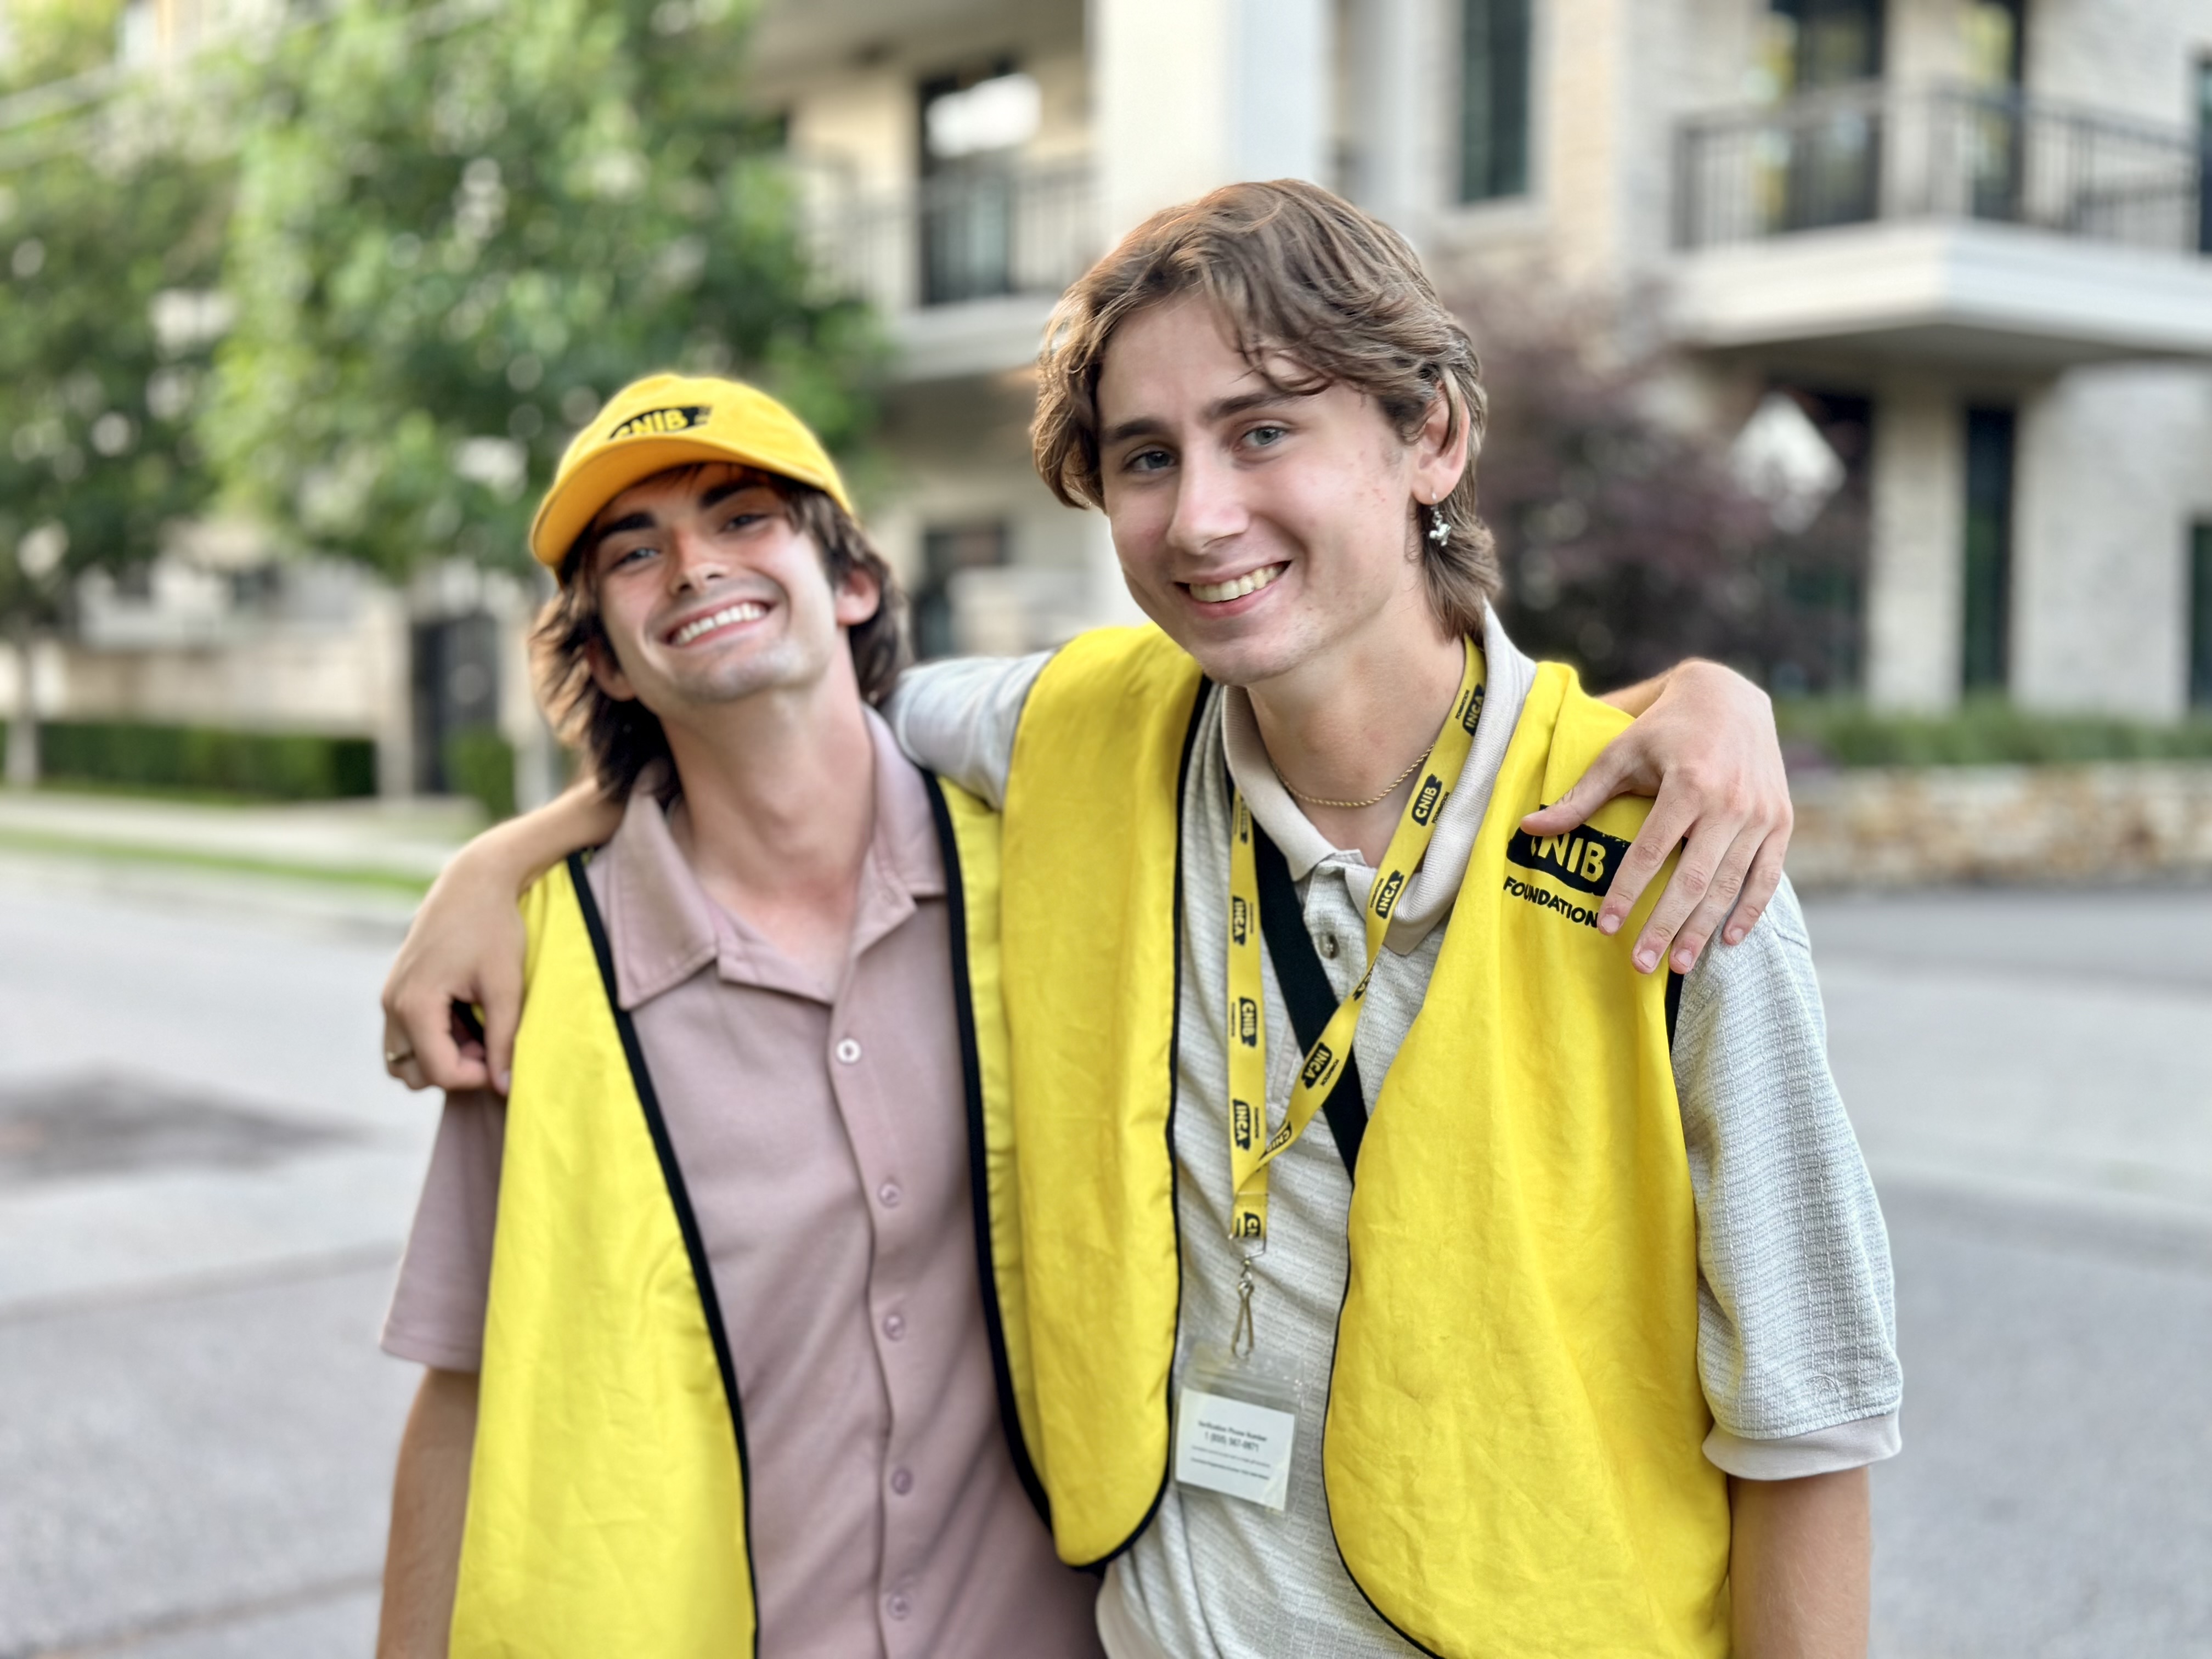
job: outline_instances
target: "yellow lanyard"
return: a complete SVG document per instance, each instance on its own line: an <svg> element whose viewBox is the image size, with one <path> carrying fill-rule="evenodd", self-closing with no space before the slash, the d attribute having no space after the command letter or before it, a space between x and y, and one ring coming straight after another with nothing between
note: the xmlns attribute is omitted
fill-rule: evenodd
<svg viewBox="0 0 2212 1659"><path fill-rule="evenodd" d="M1484 658L1470 639L1458 694L1376 872L1365 908L1366 967L1355 988L1336 1009L1306 1056L1280 1126L1261 1144L1265 1126L1267 1064L1258 884L1249 810L1240 791L1234 795L1229 934L1229 1052L1231 1163L1234 1191L1229 1236L1265 1242L1270 1162L1297 1139L1332 1092L1350 1053L1368 988L1397 902L1427 849L1445 801L1460 778L1483 705Z"/></svg>

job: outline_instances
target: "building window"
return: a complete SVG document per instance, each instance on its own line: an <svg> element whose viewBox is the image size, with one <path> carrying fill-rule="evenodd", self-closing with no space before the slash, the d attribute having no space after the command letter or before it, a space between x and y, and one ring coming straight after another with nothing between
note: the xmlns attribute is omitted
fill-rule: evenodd
<svg viewBox="0 0 2212 1659"><path fill-rule="evenodd" d="M2212 55L2200 60L2197 67L2197 106L2200 149L2198 169L2199 198L2198 251L2212 255Z"/></svg>
<svg viewBox="0 0 2212 1659"><path fill-rule="evenodd" d="M2191 708L2212 711L2212 520L2194 524L2191 532L2189 584L2189 699Z"/></svg>
<svg viewBox="0 0 2212 1659"><path fill-rule="evenodd" d="M1961 682L1966 691L2002 691L2008 684L2013 525L2012 505L2016 429L2014 411L2002 408L1971 408L1966 411L1964 635Z"/></svg>
<svg viewBox="0 0 2212 1659"><path fill-rule="evenodd" d="M1018 159L1040 123L1041 99L1037 82L1002 58L964 72L926 79L918 88L921 132L920 213L922 302L926 305L952 303L1013 293Z"/></svg>
<svg viewBox="0 0 2212 1659"><path fill-rule="evenodd" d="M1528 187L1528 160L1531 0L1462 0L1461 200L1469 203L1526 193Z"/></svg>
<svg viewBox="0 0 2212 1659"><path fill-rule="evenodd" d="M1785 232L1869 221L1877 215L1881 168L1879 123L1864 112L1840 105L1828 119L1784 124L1752 159L1766 230ZM1880 0L1769 0L1757 82L1779 100L1876 79L1882 74L1883 33Z"/></svg>
<svg viewBox="0 0 2212 1659"><path fill-rule="evenodd" d="M961 635L955 590L956 580L963 572L1000 567L1009 563L1010 538L1007 526L1001 520L927 529L923 536L921 579L912 598L913 634L916 659L926 660L957 654L969 647Z"/></svg>

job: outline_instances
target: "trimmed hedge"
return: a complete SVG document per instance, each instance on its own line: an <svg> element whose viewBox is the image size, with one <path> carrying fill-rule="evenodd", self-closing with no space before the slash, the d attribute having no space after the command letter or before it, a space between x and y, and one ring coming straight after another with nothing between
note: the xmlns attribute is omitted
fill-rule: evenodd
<svg viewBox="0 0 2212 1659"><path fill-rule="evenodd" d="M377 792L375 744L372 739L119 721L42 721L39 730L42 776L49 781L198 792L291 800L326 799L371 796Z"/></svg>
<svg viewBox="0 0 2212 1659"><path fill-rule="evenodd" d="M1777 700L1777 722L1786 746L1810 750L1832 764L1845 767L1944 765L2081 763L2106 761L2212 760L2212 717L2200 716L2173 724L2153 724L2114 718L2039 714L1995 699L1970 701L1954 714L1940 716L1912 716L1876 713L1861 703L1826 699Z"/></svg>
<svg viewBox="0 0 2212 1659"><path fill-rule="evenodd" d="M513 816L515 811L515 757L513 745L493 727L477 726L455 731L446 738L441 757L447 787L453 793L476 799L494 823Z"/></svg>

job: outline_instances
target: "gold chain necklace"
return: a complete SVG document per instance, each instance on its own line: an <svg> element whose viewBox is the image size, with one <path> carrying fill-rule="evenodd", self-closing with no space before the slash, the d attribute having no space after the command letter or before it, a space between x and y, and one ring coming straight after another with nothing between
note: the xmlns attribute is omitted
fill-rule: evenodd
<svg viewBox="0 0 2212 1659"><path fill-rule="evenodd" d="M1428 760L1434 749L1432 744L1430 750L1425 750L1403 771L1378 793L1364 800L1352 801L1327 799L1305 794L1283 779L1285 789L1297 799L1307 805L1341 810L1362 810L1379 804L1396 790L1421 766Z"/></svg>

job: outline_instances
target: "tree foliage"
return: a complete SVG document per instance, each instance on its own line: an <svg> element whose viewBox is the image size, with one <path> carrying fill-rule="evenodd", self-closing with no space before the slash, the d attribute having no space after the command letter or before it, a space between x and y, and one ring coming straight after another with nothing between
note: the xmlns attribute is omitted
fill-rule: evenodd
<svg viewBox="0 0 2212 1659"><path fill-rule="evenodd" d="M240 319L222 347L202 430L236 501L306 542L398 574L426 557L520 560L528 514L571 433L623 382L661 367L740 373L786 396L834 447L849 447L866 430L878 337L864 309L815 293L768 125L740 103L742 24L722 0L459 0L434 5L346 0L322 24L291 30L276 45L245 120L227 280Z"/></svg>
<svg viewBox="0 0 2212 1659"><path fill-rule="evenodd" d="M1726 434L1679 407L1684 366L1666 349L1637 349L1633 315L1644 295L1615 306L1532 297L1526 287L1461 304L1482 355L1491 398L1490 428L1478 462L1483 516L1495 536L1507 587L1500 612L1523 649L1575 662L1601 688L1631 684L1693 653L1724 660L1779 690L1844 689L1856 672L1856 576L1864 546L1863 476L1800 535L1778 533L1769 508L1736 480Z"/></svg>
<svg viewBox="0 0 2212 1659"><path fill-rule="evenodd" d="M191 112L150 100L114 104L60 136L33 134L22 164L0 169L0 610L43 623L52 620L74 570L143 562L157 552L165 527L202 507L212 488L191 428L219 301L211 292L223 253L228 171L206 149Z"/></svg>

